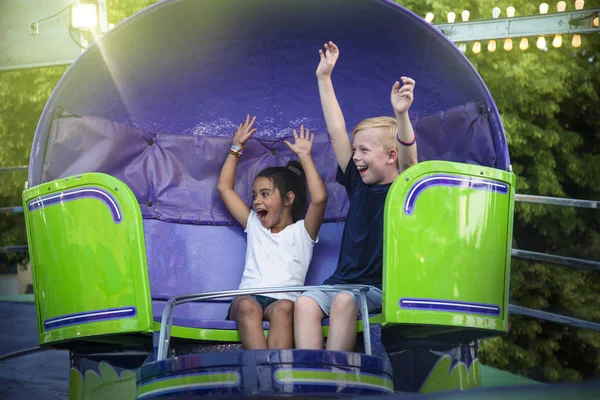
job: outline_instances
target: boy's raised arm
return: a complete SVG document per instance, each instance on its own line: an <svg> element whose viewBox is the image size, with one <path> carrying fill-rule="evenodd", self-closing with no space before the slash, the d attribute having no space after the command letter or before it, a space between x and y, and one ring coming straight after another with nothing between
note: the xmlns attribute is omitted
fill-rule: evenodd
<svg viewBox="0 0 600 400"><path fill-rule="evenodd" d="M234 190L236 169L242 149L247 141L256 130L252 128L255 121L256 117L250 118L248 114L244 123L240 124L234 136L232 143L232 149L228 155L222 168L217 185L217 190L227 209L241 226L246 228L247 221L250 213L250 210L246 204Z"/></svg>
<svg viewBox="0 0 600 400"><path fill-rule="evenodd" d="M393 107L397 122L398 159L400 173L418 162L417 155L417 151L416 138L409 118L408 111L413 101L415 81L407 77L401 77L402 85L398 81L393 85L391 95L391 103Z"/></svg>
<svg viewBox="0 0 600 400"><path fill-rule="evenodd" d="M339 55L339 50L335 44L331 42L324 44L325 52L319 49L320 58L320 62L316 71L320 98L327 128L338 164L344 172L353 153L352 144L347 134L345 120L335 94L331 78L331 74Z"/></svg>
<svg viewBox="0 0 600 400"><path fill-rule="evenodd" d="M306 132L301 124L299 136L294 128L293 132L295 143L293 144L287 141L284 142L298 157L306 175L307 185L311 200L304 220L305 228L313 240L316 240L319 231L323 221L328 197L325 186L314 164L311 154L312 145L314 138L314 134L311 134L307 128Z"/></svg>

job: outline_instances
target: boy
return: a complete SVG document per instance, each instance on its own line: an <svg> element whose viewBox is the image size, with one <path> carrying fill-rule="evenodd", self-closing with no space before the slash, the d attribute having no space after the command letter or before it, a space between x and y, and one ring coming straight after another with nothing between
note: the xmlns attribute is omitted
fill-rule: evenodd
<svg viewBox="0 0 600 400"><path fill-rule="evenodd" d="M331 78L332 71L339 55L339 50L332 41L325 46L325 53L320 49L320 62L316 72L321 102L328 131L339 167L337 179L345 187L350 200L350 206L343 234L337 269L324 283L329 285L342 284L369 284L381 289L382 282L383 216L386 195L392 183L400 172L417 163L416 139L408 115L408 110L413 100L414 80L404 77L393 85L391 96L391 101L396 118L386 117L369 118L360 122L353 131L353 144L347 134L344 118L335 94ZM359 312L357 296L349 291L331 292L309 291L304 293L297 299L294 314L294 332L296 349L323 349L324 338L320 321L328 314L330 319L327 350L338 351L353 351L356 340L356 323ZM381 291L370 290L367 294L369 312L381 308L382 300Z"/></svg>

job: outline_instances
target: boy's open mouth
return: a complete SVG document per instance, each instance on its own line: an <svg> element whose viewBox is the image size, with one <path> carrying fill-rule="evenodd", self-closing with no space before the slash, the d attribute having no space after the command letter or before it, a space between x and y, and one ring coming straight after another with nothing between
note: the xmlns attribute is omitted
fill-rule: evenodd
<svg viewBox="0 0 600 400"><path fill-rule="evenodd" d="M364 166L357 166L357 168L359 172L360 175L361 173L361 175L367 171L368 167Z"/></svg>
<svg viewBox="0 0 600 400"><path fill-rule="evenodd" d="M267 210L263 209L258 209L256 210L255 210L258 216L260 221L263 221L266 217L268 213Z"/></svg>

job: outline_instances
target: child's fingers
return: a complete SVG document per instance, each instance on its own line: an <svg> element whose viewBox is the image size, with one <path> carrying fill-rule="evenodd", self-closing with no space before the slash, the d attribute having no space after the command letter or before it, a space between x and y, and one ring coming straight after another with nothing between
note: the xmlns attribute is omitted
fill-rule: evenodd
<svg viewBox="0 0 600 400"><path fill-rule="evenodd" d="M398 91L398 90L400 87L400 82L398 81L396 81L393 86L392 89L392 94L393 94Z"/></svg>
<svg viewBox="0 0 600 400"><path fill-rule="evenodd" d="M248 125L248 127L252 127L256 120L256 116L253 116Z"/></svg>
<svg viewBox="0 0 600 400"><path fill-rule="evenodd" d="M322 50L320 48L319 50L319 54L321 59L325 57L325 56Z"/></svg>
<svg viewBox="0 0 600 400"><path fill-rule="evenodd" d="M296 129L293 129L293 134L295 142L299 141L298 140L298 135Z"/></svg>
<svg viewBox="0 0 600 400"><path fill-rule="evenodd" d="M305 139L305 136L304 127L302 124L300 127L300 133L299 138L303 140Z"/></svg>
<svg viewBox="0 0 600 400"><path fill-rule="evenodd" d="M416 82L415 81L415 80L409 77L403 77L405 76L401 77L402 82L407 85L412 85L414 87Z"/></svg>
<svg viewBox="0 0 600 400"><path fill-rule="evenodd" d="M291 143L286 140L284 142L293 152L293 147Z"/></svg>
<svg viewBox="0 0 600 400"><path fill-rule="evenodd" d="M333 52L338 52L339 50L336 44L331 41L330 40L329 45L330 47Z"/></svg>
<svg viewBox="0 0 600 400"><path fill-rule="evenodd" d="M311 134L310 137L310 142L313 143L315 135L313 134Z"/></svg>

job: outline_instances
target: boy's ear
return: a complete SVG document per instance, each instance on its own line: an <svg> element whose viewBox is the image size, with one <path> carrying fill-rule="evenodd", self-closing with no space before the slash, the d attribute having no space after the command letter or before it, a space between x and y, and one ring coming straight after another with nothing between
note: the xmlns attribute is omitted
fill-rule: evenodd
<svg viewBox="0 0 600 400"><path fill-rule="evenodd" d="M287 206L291 206L293 203L295 199L295 193L291 191L289 191L286 195L285 205Z"/></svg>
<svg viewBox="0 0 600 400"><path fill-rule="evenodd" d="M387 164L393 164L397 162L398 158L398 153L397 149L392 149L388 151L388 157Z"/></svg>

